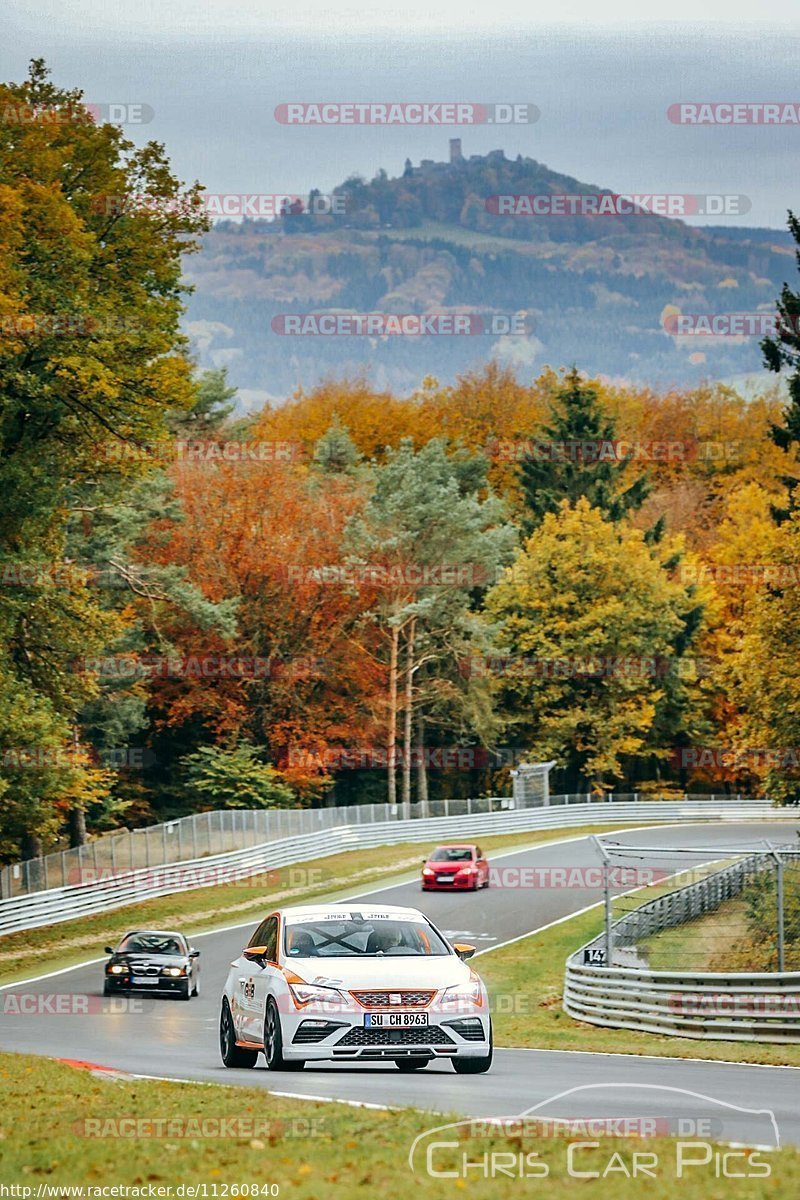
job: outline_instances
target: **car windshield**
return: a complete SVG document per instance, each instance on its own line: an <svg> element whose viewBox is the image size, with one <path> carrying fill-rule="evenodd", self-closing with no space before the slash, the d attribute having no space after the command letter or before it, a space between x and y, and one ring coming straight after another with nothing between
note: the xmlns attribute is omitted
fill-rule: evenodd
<svg viewBox="0 0 800 1200"><path fill-rule="evenodd" d="M450 953L448 945L430 925L421 921L378 918L363 919L313 920L287 924L284 936L284 951L289 958L313 957L329 958L340 957L393 957L444 956Z"/></svg>
<svg viewBox="0 0 800 1200"><path fill-rule="evenodd" d="M166 955L182 955L186 952L179 938L165 934L149 933L137 933L126 936L118 947L118 953L144 953Z"/></svg>
<svg viewBox="0 0 800 1200"><path fill-rule="evenodd" d="M468 861L472 859L472 850L468 847L440 847L435 850L431 856L430 861L439 862L457 862Z"/></svg>

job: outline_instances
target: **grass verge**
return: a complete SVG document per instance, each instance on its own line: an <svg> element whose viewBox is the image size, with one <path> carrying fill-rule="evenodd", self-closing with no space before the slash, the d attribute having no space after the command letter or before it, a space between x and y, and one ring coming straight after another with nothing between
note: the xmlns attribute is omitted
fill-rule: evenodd
<svg viewBox="0 0 800 1200"><path fill-rule="evenodd" d="M0 1081L4 1101L0 1118L0 1182L31 1190L12 1193L21 1198L59 1196L59 1187L103 1188L123 1185L141 1195L187 1196L186 1186L202 1185L201 1198L274 1195L302 1200L326 1200L357 1196L399 1197L411 1189L423 1200L465 1194L478 1199L509 1200L534 1191L541 1200L555 1200L576 1178L568 1174L568 1141L558 1138L495 1136L436 1151L430 1162L435 1171L457 1173L433 1178L425 1169L424 1143L415 1174L408 1165L409 1150L416 1136L448 1119L410 1109L387 1112L280 1098L258 1088L172 1083L98 1077L54 1061L24 1055L0 1054ZM734 1169L760 1173L754 1178L721 1178L717 1159L677 1175L678 1142L667 1139L614 1139L600 1139L595 1149L576 1147L573 1170L598 1173L598 1178L579 1178L582 1198L606 1200L612 1180L614 1197L640 1197L643 1177L629 1178L635 1152L656 1156L644 1183L653 1198L748 1200L767 1195L792 1197L800 1192L800 1153L794 1149L737 1158ZM502 1168L489 1177L473 1167L464 1174L462 1161L481 1162L492 1153L503 1153Z"/></svg>
<svg viewBox="0 0 800 1200"><path fill-rule="evenodd" d="M624 1029L616 1030L577 1021L567 1015L562 1009L564 966L568 955L603 931L603 907L599 907L540 933L535 933L508 946L483 952L476 960L476 968L484 978L493 1000L495 1040L498 1045L599 1053L620 1053L682 1058L697 1058L777 1065L800 1066L800 1046L729 1042L663 1036Z"/></svg>
<svg viewBox="0 0 800 1200"><path fill-rule="evenodd" d="M253 919L254 924L264 911L284 903L299 903L318 898L335 899L336 895L375 885L389 885L400 872L416 872L430 844L430 840L341 853L259 875L253 881L207 887L158 898L95 915L0 937L0 982L9 983L43 972L58 970L102 954L106 942L113 942L133 927L176 928L195 934ZM604 832L619 825L608 824L584 827L481 837L480 844L487 851L536 845L560 839Z"/></svg>

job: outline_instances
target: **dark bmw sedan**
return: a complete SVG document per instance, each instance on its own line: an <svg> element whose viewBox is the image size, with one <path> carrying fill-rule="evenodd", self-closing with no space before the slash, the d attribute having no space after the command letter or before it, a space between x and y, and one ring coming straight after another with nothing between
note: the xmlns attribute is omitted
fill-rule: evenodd
<svg viewBox="0 0 800 1200"><path fill-rule="evenodd" d="M111 956L105 967L104 995L135 991L158 993L171 993L186 1001L197 995L199 988L199 951L190 946L182 934L165 931L135 931L125 935L115 950L107 946L104 951Z"/></svg>

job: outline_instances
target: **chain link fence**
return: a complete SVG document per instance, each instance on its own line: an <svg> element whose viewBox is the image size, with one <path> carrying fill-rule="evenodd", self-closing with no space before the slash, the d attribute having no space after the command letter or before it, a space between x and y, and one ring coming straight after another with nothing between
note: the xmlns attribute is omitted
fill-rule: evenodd
<svg viewBox="0 0 800 1200"><path fill-rule="evenodd" d="M473 815L533 807L596 803L600 805L662 799L637 793L607 793L604 797L583 793L549 796L546 781L548 763L539 766L545 783L511 797L430 800L425 804L400 805L374 804L321 809L217 810L195 814L158 825L105 835L77 848L59 851L0 868L0 901L59 887L70 886L102 878L109 873L166 865L237 850L288 837L346 825L375 823L394 819ZM686 802L743 801L743 796L685 795Z"/></svg>
<svg viewBox="0 0 800 1200"><path fill-rule="evenodd" d="M646 852L598 842L604 855L605 889L605 932L596 944L595 962L646 971L729 972L800 971L800 841L746 852L726 851L718 862L675 871L675 856L708 858L708 850L667 850ZM632 882L633 888L615 892L615 884L623 887Z"/></svg>

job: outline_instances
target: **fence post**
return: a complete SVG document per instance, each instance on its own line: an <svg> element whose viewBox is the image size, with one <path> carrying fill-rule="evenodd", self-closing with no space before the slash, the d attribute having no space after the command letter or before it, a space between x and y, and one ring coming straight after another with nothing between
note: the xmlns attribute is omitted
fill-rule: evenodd
<svg viewBox="0 0 800 1200"><path fill-rule="evenodd" d="M784 887L784 865L779 853L776 853L777 875L776 874L777 896L778 944L778 972L785 972L785 936Z"/></svg>

